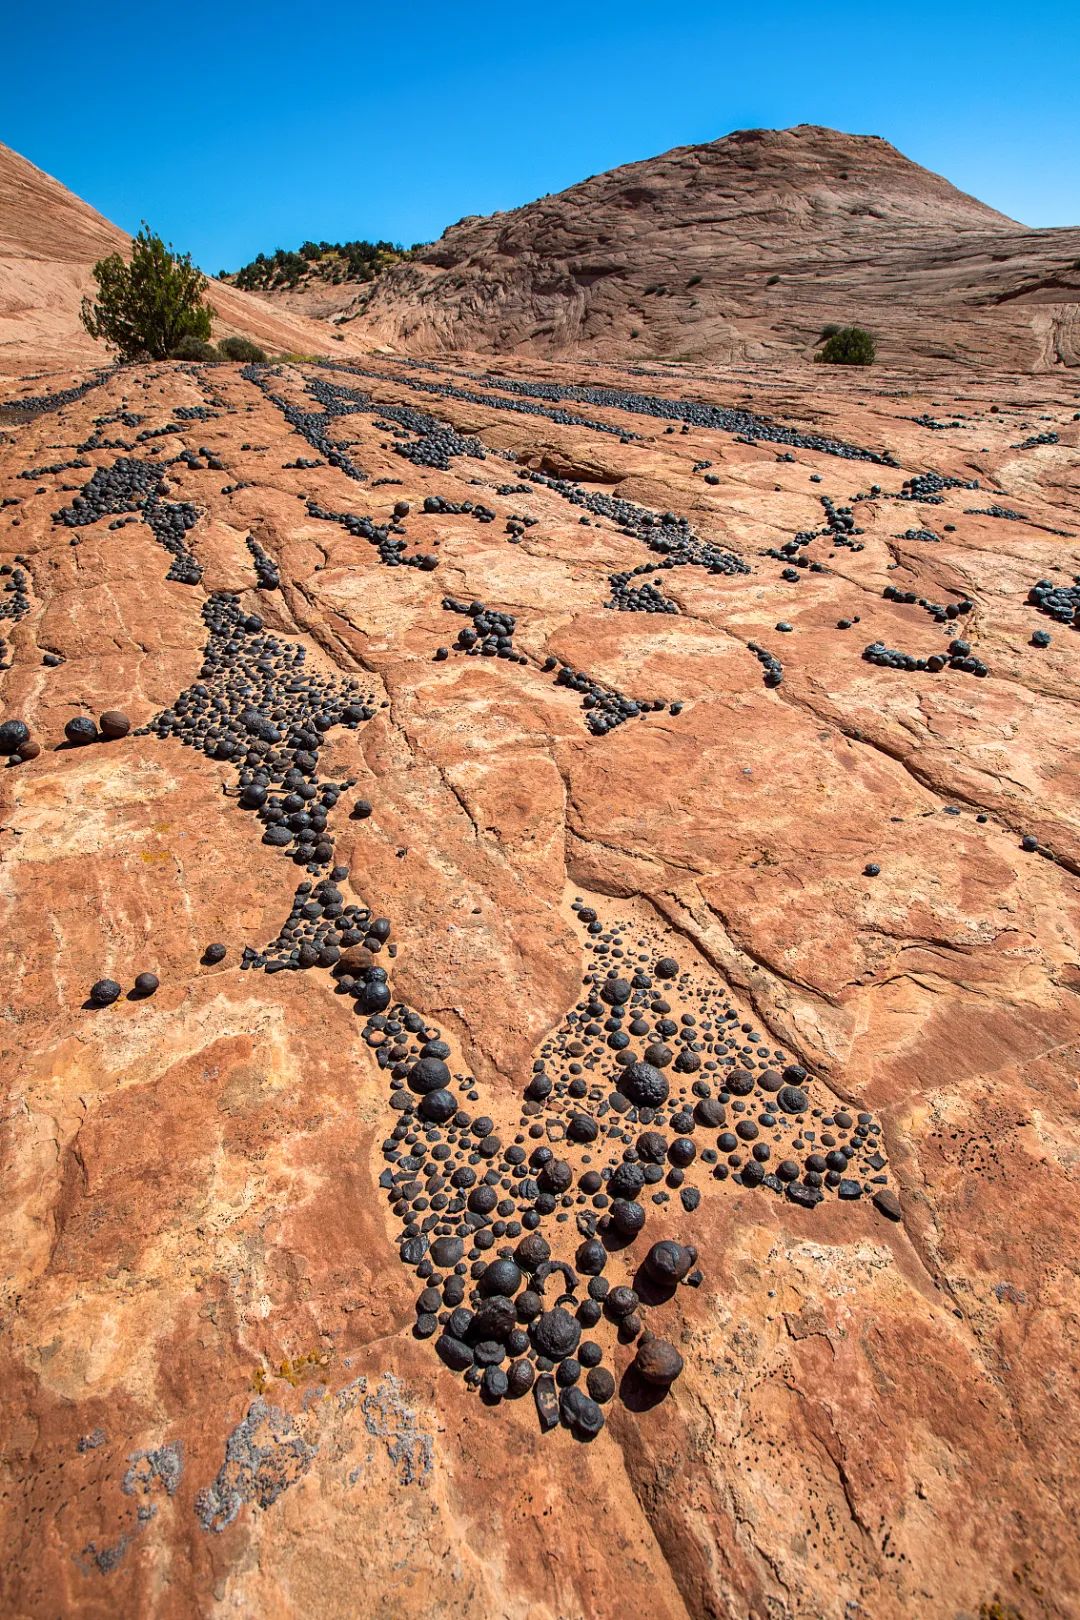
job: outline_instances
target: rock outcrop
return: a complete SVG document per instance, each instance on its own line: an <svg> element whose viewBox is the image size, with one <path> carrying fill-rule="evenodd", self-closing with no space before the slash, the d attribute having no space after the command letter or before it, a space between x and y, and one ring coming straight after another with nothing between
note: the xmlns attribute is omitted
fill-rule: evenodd
<svg viewBox="0 0 1080 1620"><path fill-rule="evenodd" d="M939 370L942 362L995 369L1044 370L1080 363L1080 229L1028 230L913 163L882 139L801 125L788 131L749 130L612 170L511 212L459 221L433 245L356 295L342 287L339 320L353 320L375 339L423 356L455 350L598 358L739 362L810 354L824 324L856 322L872 329L887 360Z"/></svg>
<svg viewBox="0 0 1080 1620"><path fill-rule="evenodd" d="M0 398L0 741L0 929L3 983L2 1606L6 1614L616 1617L632 1602L660 1618L1068 1620L1080 1582L1076 1543L1075 1254L1080 828L1076 794L1080 497L1076 392L1060 377L967 380L962 399L889 375L715 373L472 361L451 367L377 358L350 368L147 366L12 380Z"/></svg>

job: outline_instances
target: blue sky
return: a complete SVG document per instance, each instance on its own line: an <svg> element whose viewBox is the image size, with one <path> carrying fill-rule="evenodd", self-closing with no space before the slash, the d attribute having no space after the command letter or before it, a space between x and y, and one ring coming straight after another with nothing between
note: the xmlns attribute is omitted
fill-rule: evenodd
<svg viewBox="0 0 1080 1620"><path fill-rule="evenodd" d="M144 218L211 272L308 237L428 240L463 215L511 207L610 167L744 127L817 123L885 137L911 157L1010 215L1032 225L1080 224L1080 5L1077 0L879 5L777 1L740 8L690 3L474 4L296 4L296 0L186 0L181 4L50 0L49 5L11 7L4 23L0 137L130 231Z"/></svg>

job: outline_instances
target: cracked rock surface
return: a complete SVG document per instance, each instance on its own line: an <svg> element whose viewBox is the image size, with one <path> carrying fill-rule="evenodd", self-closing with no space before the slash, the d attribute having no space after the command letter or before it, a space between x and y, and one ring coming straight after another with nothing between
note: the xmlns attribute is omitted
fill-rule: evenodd
<svg viewBox="0 0 1080 1620"><path fill-rule="evenodd" d="M1058 375L918 385L898 377L588 367L464 356L424 365L377 355L347 365L139 366L11 378L0 406L0 722L24 722L0 771L0 912L3 960L2 1607L7 1614L508 1615L528 1620L622 1615L629 1592L655 1616L814 1620L1071 1615L1075 1590L1077 1071L1080 979L1079 628L1070 616L1080 564L1077 389ZM564 1380L580 1339L596 1346L614 1395L575 1406ZM467 1179L439 1188L432 1164L492 1170L500 1206L484 1212ZM127 735L72 744L64 727L119 709ZM644 1211L641 1235L613 1234L610 1174L621 1202ZM513 1358L533 1366L540 1394L499 1390ZM542 1265L512 1260L531 1231L550 1249ZM499 1322L505 1288L521 1307L517 1329ZM598 1241L607 1298L580 1246ZM121 986L111 1006L89 1004L101 979Z"/></svg>

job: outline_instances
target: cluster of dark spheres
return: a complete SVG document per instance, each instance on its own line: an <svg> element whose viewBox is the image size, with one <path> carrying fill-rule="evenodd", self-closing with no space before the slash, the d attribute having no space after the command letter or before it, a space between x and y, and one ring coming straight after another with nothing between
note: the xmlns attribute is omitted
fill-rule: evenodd
<svg viewBox="0 0 1080 1620"><path fill-rule="evenodd" d="M624 534L641 542L653 553L669 560L669 566L699 565L712 575L745 575L750 573L750 566L737 554L695 535L686 519L669 512L658 514L625 499L585 490L572 481L533 471L523 474L533 482L551 490L570 503L615 524Z"/></svg>
<svg viewBox="0 0 1080 1620"><path fill-rule="evenodd" d="M173 558L166 579L193 585L201 582L202 570L188 548L186 534L196 525L198 513L191 503L165 501L159 496L164 474L161 467L134 459L121 458L110 467L98 468L69 506L53 514L53 521L69 528L79 528L93 523L105 516L123 513L136 514L149 526L156 539Z"/></svg>
<svg viewBox="0 0 1080 1620"><path fill-rule="evenodd" d="M649 582L636 584L630 583L635 576L652 571L660 565L643 564L631 571L612 574L609 578L611 596L605 604L607 608L619 611L643 612L656 614L677 615L680 610L674 601L666 597L657 586Z"/></svg>
<svg viewBox="0 0 1080 1620"><path fill-rule="evenodd" d="M974 602L965 596L955 603L943 604L937 603L916 594L916 592L901 590L891 585L885 585L882 594L884 599L900 604L909 605L918 605L929 613L937 623L946 624L971 612L974 608Z"/></svg>
<svg viewBox="0 0 1080 1620"><path fill-rule="evenodd" d="M26 562L25 557L18 557L14 565L6 563L0 565L0 579L4 580L0 594L0 619L20 620L29 611L30 601L29 593L30 583L29 576L22 564Z"/></svg>
<svg viewBox="0 0 1080 1620"><path fill-rule="evenodd" d="M62 461L23 470L18 473L18 478L23 480L32 481L46 475L55 475L68 470L81 470L89 468L90 464L84 457L80 456L72 460Z"/></svg>
<svg viewBox="0 0 1080 1620"><path fill-rule="evenodd" d="M977 480L961 480L929 471L914 476L905 481L894 499L941 505L944 491L955 488L976 489L980 487Z"/></svg>
<svg viewBox="0 0 1080 1620"><path fill-rule="evenodd" d="M117 982L109 978L102 978L93 984L89 992L88 1000L95 1007L103 1008L111 1005L119 999L122 993L122 986ZM159 987L159 978L153 972L142 972L135 978L131 995L133 999L146 999L153 995Z"/></svg>
<svg viewBox="0 0 1080 1620"><path fill-rule="evenodd" d="M277 938L259 952L245 947L241 968L264 968L269 972L317 968L338 969L337 992L355 996L358 1011L365 1014L381 1010L390 1003L385 971L369 960L386 947L392 929L388 918L373 917L369 907L347 902L338 884L348 876L347 867L333 867L328 877L316 883L305 881L298 886L289 915ZM358 964L352 957L363 957Z"/></svg>
<svg viewBox="0 0 1080 1620"><path fill-rule="evenodd" d="M319 754L326 732L338 725L354 729L371 717L373 700L355 679L317 676L306 669L306 649L264 631L260 616L244 612L236 595L219 591L207 599L202 612L208 635L200 678L144 729L161 737L173 737L238 771L240 807L255 812L265 828L263 843L289 851L296 862L315 871L331 862L334 847L327 818L348 783L320 782L318 775Z"/></svg>
<svg viewBox="0 0 1080 1620"><path fill-rule="evenodd" d="M323 407L326 419L361 412L377 415L400 430L394 436L393 451L418 466L446 472L454 458L461 456L482 460L487 456L483 446L475 437L460 434L450 425L412 407L374 402L364 392L317 377L306 379L307 392ZM356 374L377 377L378 373L365 371L361 368L350 366L334 368Z"/></svg>
<svg viewBox="0 0 1080 1620"><path fill-rule="evenodd" d="M1026 523L1031 521L1026 515L1015 510L996 504L983 508L965 509L965 515L985 515L996 519Z"/></svg>
<svg viewBox="0 0 1080 1620"><path fill-rule="evenodd" d="M456 387L448 383L423 382L411 376L408 380L408 386L421 392L511 412L546 418L559 424L584 427L593 431L618 437L625 443L640 437L621 428L558 409L548 409L519 400L509 399L500 394L482 393ZM402 378L353 364L333 368L380 381L401 383ZM386 407L380 405L379 409L382 415L390 415ZM442 465L422 460L421 465Z"/></svg>
<svg viewBox="0 0 1080 1620"><path fill-rule="evenodd" d="M548 655L543 666L545 672L556 671L555 684L582 694L582 708L586 713L586 727L594 735L601 736L606 735L627 721L650 711L660 712L669 707L665 700L636 700L602 684L553 655ZM681 705L672 704L670 713L677 714L681 709Z"/></svg>
<svg viewBox="0 0 1080 1620"><path fill-rule="evenodd" d="M468 515L483 523L495 522L498 514L482 504L468 500L461 502L454 502L446 498L435 495L425 496L421 511L426 515Z"/></svg>
<svg viewBox="0 0 1080 1620"><path fill-rule="evenodd" d="M834 439L786 427L738 408L722 407L605 387L529 382L467 371L464 375L506 393L530 399L566 400L679 423L689 427L714 429L736 435L746 442L768 442L816 451L850 460L861 460L892 467L896 463L889 453L876 453ZM442 385L419 385L414 382L411 386L423 386L505 409L514 407L496 395L473 396ZM621 429L576 419L584 425L626 436Z"/></svg>
<svg viewBox="0 0 1080 1620"><path fill-rule="evenodd" d="M971 651L970 643L960 639L955 639L949 643L947 654L934 654L928 657L917 657L887 647L880 641L873 642L864 649L862 656L866 662L882 667L908 671L926 671L937 674L946 668L971 674L981 678L989 675L989 667Z"/></svg>
<svg viewBox="0 0 1080 1620"><path fill-rule="evenodd" d="M247 548L253 559L256 575L258 588L269 591L280 588L280 574L277 566L273 559L253 536L248 535L246 539Z"/></svg>
<svg viewBox="0 0 1080 1620"><path fill-rule="evenodd" d="M327 462L355 481L364 481L366 474L356 466L344 447L330 439L328 430L334 416L344 411L328 411L308 412L272 391L269 380L271 373L264 367L252 364L241 367L241 376L254 384L283 415L287 423Z"/></svg>
<svg viewBox="0 0 1080 1620"><path fill-rule="evenodd" d="M1027 598L1027 603L1062 624L1080 628L1080 575L1075 575L1071 585L1056 585L1050 580L1040 580L1030 588Z"/></svg>
<svg viewBox="0 0 1080 1620"><path fill-rule="evenodd" d="M939 543L940 538L934 531L924 527L918 528L909 528L896 538L911 541L917 541L927 543Z"/></svg>
<svg viewBox="0 0 1080 1620"><path fill-rule="evenodd" d="M353 536L364 539L376 549L380 562L388 567L409 566L432 572L438 565L437 555L418 552L406 555L407 541L404 528L395 520L388 524L379 524L369 517L355 514L337 513L324 508L313 500L307 502L308 515L318 519L337 523Z"/></svg>
<svg viewBox="0 0 1080 1620"><path fill-rule="evenodd" d="M779 659L755 642L747 642L748 648L755 656L764 668L764 685L769 688L779 687L783 681L783 665Z"/></svg>
<svg viewBox="0 0 1080 1620"><path fill-rule="evenodd" d="M36 415L50 413L82 399L91 390L109 381L117 368L112 366L96 373L82 383L50 394L10 400L3 403L2 409Z"/></svg>
<svg viewBox="0 0 1080 1620"><path fill-rule="evenodd" d="M178 421L191 421L195 420L206 421L215 417L217 412L203 405L188 406L182 405L174 409L173 414ZM132 421L129 425L135 425Z"/></svg>
<svg viewBox="0 0 1080 1620"><path fill-rule="evenodd" d="M820 497L825 516L825 524L817 530L801 531L781 546L767 548L763 554L789 564L782 577L791 583L798 578L792 568L808 569L815 573L825 572L824 565L801 555L802 551L816 540L825 539L833 546L857 552L864 550L863 544L856 537L865 532L855 524L854 509L835 505L829 497Z"/></svg>
<svg viewBox="0 0 1080 1620"><path fill-rule="evenodd" d="M512 643L517 621L513 614L493 609L478 601L467 603L446 596L441 602L444 610L467 616L472 621L460 630L455 642L456 647L467 654L501 658L523 664L527 662L525 655L516 652Z"/></svg>
<svg viewBox="0 0 1080 1620"><path fill-rule="evenodd" d="M767 1043L714 986L701 982L650 941L604 925L592 906L574 902L591 958L581 1000L540 1050L512 1137L472 1107L479 1099L474 1077L452 1070L452 1048L412 1010L389 1001L366 1021L365 1037L391 1081L391 1106L400 1117L382 1148L388 1165L379 1179L401 1224L400 1255L422 1284L416 1303L416 1335L434 1341L440 1359L492 1404L533 1392L542 1428L561 1422L584 1439L598 1431L615 1386L597 1330L607 1325L623 1344L636 1344L633 1376L660 1392L678 1376L683 1362L676 1348L651 1334L646 1321L681 1286L702 1281L694 1247L663 1237L639 1256L632 1286L612 1284L606 1274L613 1254L629 1254L653 1216L662 1214L674 1196L684 1213L698 1208L702 1177L772 1191L809 1210L831 1193L847 1201L869 1196L883 1215L898 1220L900 1207L887 1185L879 1128L870 1114L812 1102L809 1074ZM567 1238L552 1250L561 1227Z"/></svg>
<svg viewBox="0 0 1080 1620"><path fill-rule="evenodd" d="M1051 445L1059 442L1059 435L1055 432L1049 431L1032 436L1017 444L1012 445L1011 449L1025 450L1044 445Z"/></svg>

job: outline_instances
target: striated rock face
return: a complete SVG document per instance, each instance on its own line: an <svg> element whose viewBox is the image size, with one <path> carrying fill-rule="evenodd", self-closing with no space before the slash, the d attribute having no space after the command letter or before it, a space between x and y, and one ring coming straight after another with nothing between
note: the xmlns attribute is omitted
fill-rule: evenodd
<svg viewBox="0 0 1080 1620"><path fill-rule="evenodd" d="M785 130L749 130L612 170L508 213L461 220L415 260L395 268L357 295L340 288L344 312L375 338L426 356L456 349L553 356L584 352L595 358L714 360L781 358L809 351L826 322L855 322L873 329L885 359L940 369L941 361L1014 370L1044 370L1080 361L1080 229L1030 230L994 211L908 159L879 137L848 135L813 125Z"/></svg>
<svg viewBox="0 0 1080 1620"><path fill-rule="evenodd" d="M961 396L900 377L566 367L520 360L442 366L377 358L359 368L148 366L11 379L0 406L0 833L3 1016L2 1609L19 1614L616 1617L632 1599L660 1617L1067 1620L1076 1590L1075 1203L1080 903L1077 741L1080 486L1076 389L1056 377L968 381ZM982 229L980 205L959 199L956 229Z"/></svg>
<svg viewBox="0 0 1080 1620"><path fill-rule="evenodd" d="M115 252L126 254L131 239L55 180L0 143L0 373L108 360L107 347L89 337L78 318L82 297L96 290L91 273L94 262ZM242 333L278 353L320 353L328 347L326 328L302 315L272 308L264 301L213 280L207 293L216 313L214 338ZM352 347L346 336L343 347Z"/></svg>

